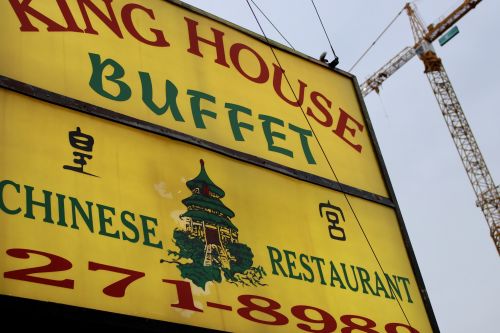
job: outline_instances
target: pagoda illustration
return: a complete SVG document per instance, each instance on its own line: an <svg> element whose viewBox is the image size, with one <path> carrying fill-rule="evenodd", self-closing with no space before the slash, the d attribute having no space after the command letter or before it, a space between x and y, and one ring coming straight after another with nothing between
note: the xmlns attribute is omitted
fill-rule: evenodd
<svg viewBox="0 0 500 333"><path fill-rule="evenodd" d="M266 273L261 265L254 266L254 255L251 248L247 245L238 241L238 229L231 220L236 215L233 211L224 205L221 199L225 197L225 192L210 179L206 171L204 161L200 159L200 171L196 177L186 182L186 184L192 194L181 201L188 209L179 216L182 222L172 232L174 248L167 249L167 257L160 259L160 263L176 264L182 278L189 279L195 285L205 290L208 282L219 283L225 281L238 286L266 286L263 280Z"/></svg>
<svg viewBox="0 0 500 333"><path fill-rule="evenodd" d="M230 220L235 216L234 212L223 204L221 200L225 195L225 192L210 179L205 169L204 161L200 159L200 173L193 179L188 181L186 184L192 194L181 202L188 208L186 212L180 215L180 217L184 224L181 228L192 238L196 238L202 240L204 244L204 255L203 266L218 266L226 269L230 269L231 260L235 260L228 250L228 245L238 243L238 229Z"/></svg>

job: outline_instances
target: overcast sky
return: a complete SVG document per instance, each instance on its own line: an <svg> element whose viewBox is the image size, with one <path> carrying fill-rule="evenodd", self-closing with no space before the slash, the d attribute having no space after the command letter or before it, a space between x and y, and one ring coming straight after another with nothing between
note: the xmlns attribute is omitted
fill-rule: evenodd
<svg viewBox="0 0 500 333"><path fill-rule="evenodd" d="M381 95L373 93L366 97L365 102L390 175L438 323L442 332L468 332L497 333L500 307L500 258L490 237L488 227L480 209L475 206L476 198L449 133L420 61L415 57L382 85ZM435 42L434 47L442 60L494 180L497 185L500 179L500 107L497 99L500 95L500 19L500 0L485 0L458 22L459 34L442 48ZM397 0L353 0L347 1L315 0L340 61L339 68L348 70L371 43L404 6L405 2ZM317 58L324 51L329 51L329 46L309 0L254 0L298 51ZM406 46L414 44L407 15L403 13L372 50L352 72L360 83ZM186 2L248 29L258 32L258 27L244 0L187 0ZM418 0L416 4L426 24L437 22L460 4L459 0ZM285 43L261 17L267 35L280 43Z"/></svg>

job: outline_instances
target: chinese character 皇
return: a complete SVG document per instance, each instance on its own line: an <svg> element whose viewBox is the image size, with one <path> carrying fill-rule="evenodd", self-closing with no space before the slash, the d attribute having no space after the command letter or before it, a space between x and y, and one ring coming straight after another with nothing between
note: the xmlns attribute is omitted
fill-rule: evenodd
<svg viewBox="0 0 500 333"><path fill-rule="evenodd" d="M90 173L84 171L84 167L87 163L86 159L93 159L91 154L94 144L94 140L92 136L84 133L81 130L78 126L77 129L68 133L69 141L72 147L78 150L73 152L74 158L73 163L77 165L64 165L63 168L69 170L79 172L91 176L98 177Z"/></svg>
<svg viewBox="0 0 500 333"><path fill-rule="evenodd" d="M319 208L320 216L323 217L323 211L325 211L325 216L329 223L328 227L330 238L337 240L345 241L346 237L344 229L339 226L340 221L339 218L339 213L342 221L346 221L344 215L342 211L339 207L332 205L328 200L327 203L320 203Z"/></svg>

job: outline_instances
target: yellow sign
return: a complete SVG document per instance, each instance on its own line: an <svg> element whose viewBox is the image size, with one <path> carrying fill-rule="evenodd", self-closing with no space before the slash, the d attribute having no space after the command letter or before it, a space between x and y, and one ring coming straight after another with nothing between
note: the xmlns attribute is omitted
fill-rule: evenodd
<svg viewBox="0 0 500 333"><path fill-rule="evenodd" d="M353 332L426 333L432 331L412 268L407 256L394 209L304 182L187 144L80 113L2 89L0 89L0 246L1 294L59 303L233 332ZM352 214L347 198L358 216Z"/></svg>
<svg viewBox="0 0 500 333"><path fill-rule="evenodd" d="M357 97L353 78L283 49L275 49L276 59L267 44L235 28L170 2L157 0L130 0L98 1L94 0L30 1L0 1L1 28L0 74L47 90L194 136L220 145L386 197L387 192L362 108Z"/></svg>
<svg viewBox="0 0 500 333"><path fill-rule="evenodd" d="M381 167L381 161L353 77L278 45L270 44L252 34L176 1L148 0L27 0L0 1L1 31L0 76L0 264L3 275L0 294L52 302L225 331L262 332L430 332L435 324L416 268L408 256L396 212Z"/></svg>

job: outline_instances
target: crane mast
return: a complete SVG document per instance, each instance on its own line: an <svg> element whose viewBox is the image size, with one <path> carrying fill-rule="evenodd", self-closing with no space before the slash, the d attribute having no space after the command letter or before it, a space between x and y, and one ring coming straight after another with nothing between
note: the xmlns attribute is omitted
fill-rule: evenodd
<svg viewBox="0 0 500 333"><path fill-rule="evenodd" d="M378 91L381 84L416 54L424 64L424 71L430 83L450 133L452 137L477 198L476 205L481 208L489 227L491 236L500 255L500 195L479 148L448 76L441 61L432 46L432 42L478 4L482 0L465 0L460 6L438 24L425 27L414 6L408 3L404 6L409 17L411 27L416 44L411 48L405 48L385 65L371 76L360 86L363 97L373 90Z"/></svg>

